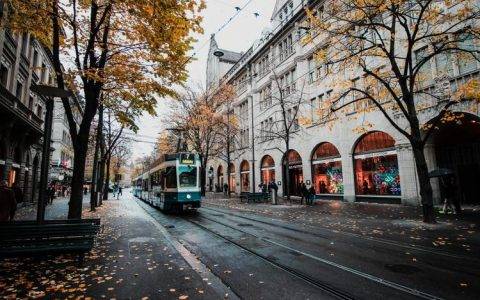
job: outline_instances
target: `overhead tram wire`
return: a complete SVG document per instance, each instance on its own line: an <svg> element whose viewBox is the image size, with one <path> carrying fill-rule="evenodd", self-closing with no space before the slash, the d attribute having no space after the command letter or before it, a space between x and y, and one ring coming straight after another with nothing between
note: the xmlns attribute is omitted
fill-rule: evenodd
<svg viewBox="0 0 480 300"><path fill-rule="evenodd" d="M247 6L253 2L253 0L250 0L245 4L238 10L237 10L235 14L231 17L221 26L220 26L218 30L213 33L213 34L217 34L220 32L238 16ZM200 47L200 48L195 51L192 55L188 57L186 61L180 66L183 67L190 62L191 59L195 57L198 53L199 52L206 46L209 41L209 39L207 39Z"/></svg>

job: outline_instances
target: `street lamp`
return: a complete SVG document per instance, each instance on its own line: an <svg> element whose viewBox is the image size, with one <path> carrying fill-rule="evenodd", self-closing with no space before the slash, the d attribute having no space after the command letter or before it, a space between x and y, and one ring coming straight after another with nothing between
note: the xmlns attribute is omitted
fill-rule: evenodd
<svg viewBox="0 0 480 300"><path fill-rule="evenodd" d="M221 57L224 56L224 52L220 50L215 50L217 51L214 51L213 55L217 57Z"/></svg>
<svg viewBox="0 0 480 300"><path fill-rule="evenodd" d="M53 100L54 97L63 98L67 98L73 96L72 92L46 85L39 85L33 84L30 89L39 96L43 96L47 99L46 106L46 113L44 126L44 130L42 152L41 177L40 180L40 190L37 209L37 222L42 223L45 217L45 213L46 193L48 181L48 173L50 161L50 149L52 125L54 103Z"/></svg>

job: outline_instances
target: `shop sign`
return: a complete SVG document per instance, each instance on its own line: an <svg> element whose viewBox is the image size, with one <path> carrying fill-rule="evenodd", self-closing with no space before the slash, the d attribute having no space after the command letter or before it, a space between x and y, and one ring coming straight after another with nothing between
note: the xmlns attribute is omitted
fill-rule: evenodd
<svg viewBox="0 0 480 300"><path fill-rule="evenodd" d="M395 155L397 154L395 150L389 150L391 151L386 151L370 153L366 154L355 155L354 159L362 159L375 157L384 156Z"/></svg>
<svg viewBox="0 0 480 300"><path fill-rule="evenodd" d="M321 159L320 159L312 161L312 164L328 164L328 163L341 161L341 157L337 157L339 158Z"/></svg>

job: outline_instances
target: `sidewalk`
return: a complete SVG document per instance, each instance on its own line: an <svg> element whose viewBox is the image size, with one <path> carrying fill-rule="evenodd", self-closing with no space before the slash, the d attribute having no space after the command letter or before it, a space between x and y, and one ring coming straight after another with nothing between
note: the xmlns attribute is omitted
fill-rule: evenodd
<svg viewBox="0 0 480 300"><path fill-rule="evenodd" d="M195 271L175 249L166 237L158 229L152 218L141 209L129 193L125 192L121 200L108 200L95 212L90 212L87 197L84 202L83 218L101 218L102 229L97 238L95 247L86 257L83 266L77 267L76 257L71 255L55 256L48 256L44 258L13 258L0 261L0 299L29 298L114 299L223 299L225 295L219 295L208 280ZM54 199L54 204L47 207L47 219L64 219L67 213L68 199ZM30 206L18 210L17 219L35 219L35 209Z"/></svg>
<svg viewBox="0 0 480 300"><path fill-rule="evenodd" d="M224 196L208 194L204 202L205 206L231 209L248 213L252 213L291 223L295 223L305 227L313 226L357 234L369 237L389 239L406 243L437 248L469 255L480 252L480 207L474 207L466 208L462 216L437 214L437 224L426 224L422 222L422 212L420 207L415 207L392 204L360 203L362 202L351 203L333 200L317 200L313 206L300 205L298 202L276 205L261 203L242 203L239 198L232 197L228 199Z"/></svg>

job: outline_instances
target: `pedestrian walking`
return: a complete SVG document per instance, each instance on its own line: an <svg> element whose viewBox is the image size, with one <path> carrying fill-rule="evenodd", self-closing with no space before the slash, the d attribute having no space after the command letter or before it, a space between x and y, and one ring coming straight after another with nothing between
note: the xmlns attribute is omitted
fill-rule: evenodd
<svg viewBox="0 0 480 300"><path fill-rule="evenodd" d="M86 187L84 187L84 195L87 195L88 191L88 188Z"/></svg>
<svg viewBox="0 0 480 300"><path fill-rule="evenodd" d="M224 183L223 188L223 192L226 197L228 194L228 190L229 188L227 183Z"/></svg>
<svg viewBox="0 0 480 300"><path fill-rule="evenodd" d="M10 221L14 219L15 214L17 206L16 200L15 199L15 195L12 189L11 189L7 186L7 182L5 180L1 180L3 181L0 181L0 222Z"/></svg>
<svg viewBox="0 0 480 300"><path fill-rule="evenodd" d="M301 204L303 204L304 199L306 202L307 193L308 195L308 190L304 182L302 180L299 185L299 190L301 198Z"/></svg>
<svg viewBox="0 0 480 300"><path fill-rule="evenodd" d="M456 190L455 177L451 176L446 176L448 177L442 177L441 180L441 184L442 194L444 198L444 204L441 213L447 214L450 210L453 213L459 213L460 211L460 204L456 196ZM455 205L455 209L454 209L452 205Z"/></svg>
<svg viewBox="0 0 480 300"><path fill-rule="evenodd" d="M313 205L313 200L315 196L316 192L314 186L313 188L313 184L308 190L307 195L308 193L308 200L307 205Z"/></svg>
<svg viewBox="0 0 480 300"><path fill-rule="evenodd" d="M122 188L123 187L119 186L119 195L122 195Z"/></svg>
<svg viewBox="0 0 480 300"><path fill-rule="evenodd" d="M47 198L48 196L47 200L49 204L53 204L53 201L55 197L55 189L53 184L52 184L48 187L47 192Z"/></svg>

